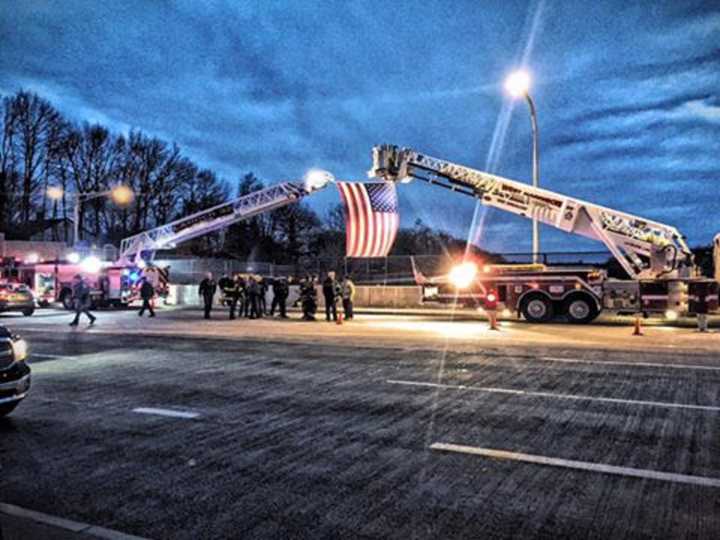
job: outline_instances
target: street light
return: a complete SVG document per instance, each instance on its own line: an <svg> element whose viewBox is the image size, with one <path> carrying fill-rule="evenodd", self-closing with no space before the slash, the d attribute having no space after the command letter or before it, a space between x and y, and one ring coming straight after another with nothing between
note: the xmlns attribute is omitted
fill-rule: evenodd
<svg viewBox="0 0 720 540"><path fill-rule="evenodd" d="M74 225L73 241L76 246L79 239L79 222L80 208L83 203L100 197L109 196L114 202L120 206L125 206L131 203L134 198L134 193L131 188L122 184L118 184L111 189L105 191L77 193L75 198L74 213Z"/></svg>
<svg viewBox="0 0 720 540"><path fill-rule="evenodd" d="M63 188L59 186L49 186L46 190L46 194L48 198L56 202L62 199L64 192Z"/></svg>
<svg viewBox="0 0 720 540"><path fill-rule="evenodd" d="M513 73L508 76L505 82L505 88L510 95L515 98L525 97L530 109L533 141L532 158L532 184L535 188L539 187L539 149L537 117L535 104L529 92L531 82L531 78L528 72L520 70ZM532 223L532 243L533 263L537 263L539 256L539 225L537 217L533 214Z"/></svg>

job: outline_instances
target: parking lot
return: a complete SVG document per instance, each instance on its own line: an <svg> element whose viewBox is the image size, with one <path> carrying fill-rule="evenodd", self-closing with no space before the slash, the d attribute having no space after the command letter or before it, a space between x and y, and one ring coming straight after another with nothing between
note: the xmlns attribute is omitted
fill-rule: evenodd
<svg viewBox="0 0 720 540"><path fill-rule="evenodd" d="M0 422L0 502L152 538L718 538L720 528L720 333L698 334L691 328L651 326L638 338L626 324L595 324L584 327L503 322L500 332L489 331L485 321L385 314L363 315L351 323L227 320L224 312L205 322L196 310L166 309L155 319L140 319L133 311L101 312L97 327L70 330L68 313L42 309L34 317L2 316L0 323L20 332L31 343L32 393L13 414Z"/></svg>

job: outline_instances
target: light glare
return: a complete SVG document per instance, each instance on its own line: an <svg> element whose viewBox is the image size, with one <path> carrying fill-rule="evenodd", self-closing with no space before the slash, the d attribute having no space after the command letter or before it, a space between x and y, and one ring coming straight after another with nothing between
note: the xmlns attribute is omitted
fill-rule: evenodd
<svg viewBox="0 0 720 540"><path fill-rule="evenodd" d="M99 258L95 256L89 256L84 259L80 264L83 271L89 273L94 274L100 272L102 264Z"/></svg>
<svg viewBox="0 0 720 540"><path fill-rule="evenodd" d="M529 73L525 71L516 71L508 76L505 83L505 88L510 95L516 98L527 95L529 92L531 81Z"/></svg>
<svg viewBox="0 0 720 540"><path fill-rule="evenodd" d="M473 281L477 272L477 266L471 262L467 262L454 266L449 273L449 278L453 285L458 288L461 289L467 288Z"/></svg>

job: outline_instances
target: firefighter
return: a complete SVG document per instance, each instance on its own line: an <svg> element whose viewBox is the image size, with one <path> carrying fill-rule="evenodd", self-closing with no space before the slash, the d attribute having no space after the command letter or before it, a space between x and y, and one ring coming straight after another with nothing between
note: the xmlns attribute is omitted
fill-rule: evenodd
<svg viewBox="0 0 720 540"><path fill-rule="evenodd" d="M314 280L308 275L306 279L301 282L300 287L300 296L299 300L301 303L304 320L312 321L316 320L315 316L317 309L317 293Z"/></svg>
<svg viewBox="0 0 720 540"><path fill-rule="evenodd" d="M155 290L153 286L147 278L148 277L143 277L140 289L140 296L142 300L142 306L138 313L138 315L142 317L147 308L149 312L149 317L155 317L155 314L152 303L152 300L155 294Z"/></svg>
<svg viewBox="0 0 720 540"><path fill-rule="evenodd" d="M342 297L344 316L345 320L352 320L354 317L353 306L356 289L354 284L351 279L347 274L342 281Z"/></svg>
<svg viewBox="0 0 720 540"><path fill-rule="evenodd" d="M259 275L258 280L258 311L261 316L267 315L267 304L266 299L267 293L269 289L269 284L267 279Z"/></svg>
<svg viewBox="0 0 720 540"><path fill-rule="evenodd" d="M245 295L244 282L240 274L236 274L232 282L233 284L230 290L230 295L229 299L230 303L230 313L229 317L231 321L236 318L236 310L239 305L239 315L242 316L243 310L243 306L245 302L244 295Z"/></svg>
<svg viewBox="0 0 720 540"><path fill-rule="evenodd" d="M218 287L220 288L222 295L222 303L229 306L232 301L231 297L234 290L235 285L233 279L228 276L230 275L224 274L223 277L218 280Z"/></svg>
<svg viewBox="0 0 720 540"><path fill-rule="evenodd" d="M274 279L273 286L273 297L271 306L270 315L274 315L276 307L279 309L279 314L281 318L288 318L286 312L286 304L289 293L289 286L287 280L284 278Z"/></svg>
<svg viewBox="0 0 720 540"><path fill-rule="evenodd" d="M249 305L249 318L252 319L261 318L261 315L259 311L259 304L260 288L255 276L250 276L248 280L247 289L247 293Z"/></svg>
<svg viewBox="0 0 720 540"><path fill-rule="evenodd" d="M96 321L96 317L90 313L91 302L90 287L84 279L82 275L76 274L73 281L72 288L72 298L75 311L75 317L69 326L78 326L80 317L84 313L90 320L89 325L93 325Z"/></svg>
<svg viewBox="0 0 720 540"><path fill-rule="evenodd" d="M326 321L330 321L332 313L332 321L337 321L337 301L341 294L340 286L335 278L335 273L329 271L323 283L323 294L325 302Z"/></svg>
<svg viewBox="0 0 720 540"><path fill-rule="evenodd" d="M204 306L204 319L210 319L210 315L212 308L213 299L217 289L217 285L211 272L208 272L205 278L201 282L199 286L199 295L202 298Z"/></svg>

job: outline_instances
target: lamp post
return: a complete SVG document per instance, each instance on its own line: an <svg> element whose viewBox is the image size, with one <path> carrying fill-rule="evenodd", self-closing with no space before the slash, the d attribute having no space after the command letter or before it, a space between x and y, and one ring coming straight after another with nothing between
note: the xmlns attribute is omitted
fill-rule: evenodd
<svg viewBox="0 0 720 540"><path fill-rule="evenodd" d="M530 75L525 71L516 71L507 78L505 83L505 87L509 94L515 98L524 97L529 107L531 119L532 133L532 183L533 187L539 187L539 132L537 122L536 106L529 92L531 82ZM538 262L540 246L539 245L539 223L537 217L533 214L532 223L532 254L533 264Z"/></svg>

